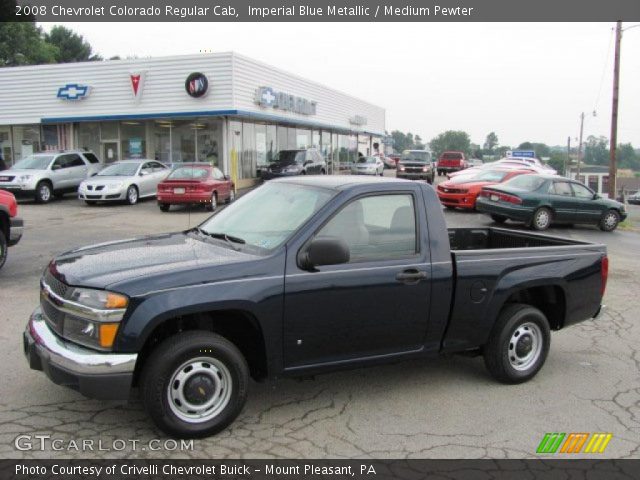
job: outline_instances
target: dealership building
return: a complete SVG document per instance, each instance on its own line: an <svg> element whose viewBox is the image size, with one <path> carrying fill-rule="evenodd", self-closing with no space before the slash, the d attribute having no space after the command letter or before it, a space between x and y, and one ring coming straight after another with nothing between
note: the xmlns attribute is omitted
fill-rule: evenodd
<svg viewBox="0 0 640 480"><path fill-rule="evenodd" d="M263 63L232 52L157 58L119 60L4 68L0 70L0 150L7 164L11 165L35 152L65 149L84 149L92 151L105 163L130 158L152 158L166 163L205 162L216 165L235 179L239 187L252 185L279 150L316 147L328 162L329 173L340 173L361 155L371 155L383 150L385 126L385 109ZM355 84L363 80L354 78Z"/></svg>

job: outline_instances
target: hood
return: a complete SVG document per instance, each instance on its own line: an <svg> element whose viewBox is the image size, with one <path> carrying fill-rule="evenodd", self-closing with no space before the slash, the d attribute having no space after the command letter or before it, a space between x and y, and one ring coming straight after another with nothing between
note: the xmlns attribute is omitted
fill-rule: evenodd
<svg viewBox="0 0 640 480"><path fill-rule="evenodd" d="M140 279L148 290L148 285L153 285L153 289L167 288L177 281L181 285L189 285L197 275L197 270L252 260L260 257L254 255L237 251L222 245L216 245L217 241L205 239L194 233L182 232L169 234L147 236L114 242L105 243L77 249L61 254L52 261L49 267L53 274L69 285L99 288L111 288L128 294L126 284Z"/></svg>
<svg viewBox="0 0 640 480"><path fill-rule="evenodd" d="M103 185L116 184L128 181L133 177L131 176L94 176L87 179L82 182L88 185Z"/></svg>

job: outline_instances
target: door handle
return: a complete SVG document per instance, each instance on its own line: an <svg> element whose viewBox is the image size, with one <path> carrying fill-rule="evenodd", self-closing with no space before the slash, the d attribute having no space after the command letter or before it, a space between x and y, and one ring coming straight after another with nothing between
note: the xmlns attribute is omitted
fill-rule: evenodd
<svg viewBox="0 0 640 480"><path fill-rule="evenodd" d="M425 271L421 271L416 269L409 269L401 272L396 275L396 280L400 282L407 283L418 283L421 279L427 278L427 274Z"/></svg>

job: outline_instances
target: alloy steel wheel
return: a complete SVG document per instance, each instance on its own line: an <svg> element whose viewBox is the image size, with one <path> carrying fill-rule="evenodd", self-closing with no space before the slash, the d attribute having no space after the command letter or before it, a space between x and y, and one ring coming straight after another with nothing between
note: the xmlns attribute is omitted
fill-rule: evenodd
<svg viewBox="0 0 640 480"><path fill-rule="evenodd" d="M39 190L39 195L42 202L48 202L51 198L51 190L48 184L44 183L40 185Z"/></svg>

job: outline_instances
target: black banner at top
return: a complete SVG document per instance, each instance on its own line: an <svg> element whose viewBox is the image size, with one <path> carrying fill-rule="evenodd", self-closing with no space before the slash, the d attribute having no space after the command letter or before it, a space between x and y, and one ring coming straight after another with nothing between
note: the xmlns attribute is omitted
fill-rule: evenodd
<svg viewBox="0 0 640 480"><path fill-rule="evenodd" d="M640 21L640 0L583 0L433 0L185 0L19 0L12 17L7 19L19 20L28 17L41 22L85 21L102 22L272 22L294 21L299 22L407 22L488 21L509 22L552 21Z"/></svg>

